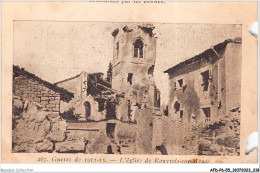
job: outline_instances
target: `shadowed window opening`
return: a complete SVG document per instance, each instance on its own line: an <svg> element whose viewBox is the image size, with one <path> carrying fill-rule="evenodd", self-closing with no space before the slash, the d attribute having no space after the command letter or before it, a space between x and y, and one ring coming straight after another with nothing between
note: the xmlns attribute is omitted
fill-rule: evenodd
<svg viewBox="0 0 260 173"><path fill-rule="evenodd" d="M134 46L134 57L137 58L143 58L143 41L141 39L137 39L136 41L135 39Z"/></svg>
<svg viewBox="0 0 260 173"><path fill-rule="evenodd" d="M154 67L156 66L152 65L150 68L149 66L148 73L149 74L153 75L154 71Z"/></svg>
<svg viewBox="0 0 260 173"><path fill-rule="evenodd" d="M91 115L91 106L89 102L88 101L84 103L85 109L85 115L87 121L88 119Z"/></svg>
<svg viewBox="0 0 260 173"><path fill-rule="evenodd" d="M221 109L222 105L221 101L219 101L218 104L218 109Z"/></svg>
<svg viewBox="0 0 260 173"><path fill-rule="evenodd" d="M99 101L98 102L98 109L99 107L98 111L100 112L104 110L105 108L105 100L101 100Z"/></svg>
<svg viewBox="0 0 260 173"><path fill-rule="evenodd" d="M180 110L180 118L183 118L183 110Z"/></svg>
<svg viewBox="0 0 260 173"><path fill-rule="evenodd" d="M116 119L116 103L112 102L108 102L110 101L106 102L106 118L109 119Z"/></svg>
<svg viewBox="0 0 260 173"><path fill-rule="evenodd" d="M128 73L128 79L127 77L128 84L129 82L131 86L132 85L132 81L133 73Z"/></svg>
<svg viewBox="0 0 260 173"><path fill-rule="evenodd" d="M128 117L130 121L132 115L131 112L132 112L131 107L131 102L132 101L128 100L128 105L127 103L128 107Z"/></svg>
<svg viewBox="0 0 260 173"><path fill-rule="evenodd" d="M119 51L119 42L117 42L116 47L117 53L117 57L118 59Z"/></svg>
<svg viewBox="0 0 260 173"><path fill-rule="evenodd" d="M154 106L158 108L160 108L160 93L159 88L158 90L155 84L154 89Z"/></svg>
<svg viewBox="0 0 260 173"><path fill-rule="evenodd" d="M167 116L168 116L168 106L166 106L166 109L164 111L164 115Z"/></svg>
<svg viewBox="0 0 260 173"><path fill-rule="evenodd" d="M176 101L174 105L175 112L178 112L180 109L180 103L179 103Z"/></svg>
<svg viewBox="0 0 260 173"><path fill-rule="evenodd" d="M210 121L211 113L211 111L209 107L205 108L202 108L203 112L205 116L205 121Z"/></svg>
<svg viewBox="0 0 260 173"><path fill-rule="evenodd" d="M179 79L178 81L179 87L183 87L183 79Z"/></svg>
<svg viewBox="0 0 260 173"><path fill-rule="evenodd" d="M203 91L208 91L209 83L210 75L209 70L206 71L201 73L203 79L203 83L200 85L203 86Z"/></svg>
<svg viewBox="0 0 260 173"><path fill-rule="evenodd" d="M176 82L174 82L173 85L174 91L177 87Z"/></svg>
<svg viewBox="0 0 260 173"><path fill-rule="evenodd" d="M107 123L106 126L106 132L107 136L111 139L114 139L114 137L115 125L117 124L113 123Z"/></svg>

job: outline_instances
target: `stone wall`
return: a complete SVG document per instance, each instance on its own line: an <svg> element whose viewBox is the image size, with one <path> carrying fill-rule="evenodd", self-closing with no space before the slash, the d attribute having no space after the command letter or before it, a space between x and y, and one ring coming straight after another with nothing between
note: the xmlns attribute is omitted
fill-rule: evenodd
<svg viewBox="0 0 260 173"><path fill-rule="evenodd" d="M21 152L34 153L39 152L75 153L98 154L135 154L138 152L136 142L137 144L137 136L136 132L137 128L137 124L128 123L117 120L111 120L95 122L88 122L68 123L56 113L52 112L44 111L43 106L36 102L25 100L19 97L15 96L13 98L13 113L12 122L13 126L12 137L12 152ZM108 134L107 124L115 124L115 128L112 136Z"/></svg>
<svg viewBox="0 0 260 173"><path fill-rule="evenodd" d="M154 117L153 145L153 149L163 146L169 155L208 155L235 156L240 155L240 109L231 109L233 110L215 120L207 123L196 123L192 124L174 120L170 117L162 116L158 116Z"/></svg>
<svg viewBox="0 0 260 173"><path fill-rule="evenodd" d="M163 146L167 152L167 154L178 154L175 152L176 148L177 144L176 144L178 137L181 132L179 133L175 133L178 132L174 130L178 129L174 127L173 119L171 117L163 116L154 116L153 119L153 125L154 123L153 132L153 154L163 154L163 151L157 149ZM179 130L184 130L184 128L180 128Z"/></svg>
<svg viewBox="0 0 260 173"><path fill-rule="evenodd" d="M179 149L179 154L188 154L205 155L238 156L240 155L240 111L238 110L235 112L231 112L225 116L221 117L217 120L213 122L209 123L205 125L205 124L194 125L189 128L186 134L181 140L184 146Z"/></svg>
<svg viewBox="0 0 260 173"><path fill-rule="evenodd" d="M14 96L13 99L12 124L12 152L26 152L30 153L41 152L53 152L55 149L55 143L63 141L66 139L66 123L63 119L59 117L57 113L53 112L44 111L43 106L36 102L26 100L16 96Z"/></svg>
<svg viewBox="0 0 260 173"><path fill-rule="evenodd" d="M82 81L83 76L85 76L82 72L81 74L56 84L57 86L65 89L74 94L74 98L67 103L68 102L61 101L60 106L60 113L65 113L71 110L73 110L73 114L80 117L80 119L85 120L86 120L83 110L82 97Z"/></svg>
<svg viewBox="0 0 260 173"><path fill-rule="evenodd" d="M13 99L13 119L12 152L27 152L31 153L38 152L77 153L96 154L144 154L193 155L240 155L239 143L240 139L240 109L232 109L228 114L213 122L207 124L185 125L179 121L175 121L171 117L161 116L152 110L146 108L138 111L138 124L124 122L117 120L111 120L95 122L88 122L68 123L55 113L51 112L43 111L43 107L39 104L31 101L27 101L15 96ZM115 124L115 128L112 136L108 134L107 128L107 124Z"/></svg>
<svg viewBox="0 0 260 173"><path fill-rule="evenodd" d="M152 109L145 108L140 110L139 109L137 116L138 121L137 122L137 129L136 134L137 132L137 144L138 154L151 154L152 152L153 131L153 120Z"/></svg>
<svg viewBox="0 0 260 173"><path fill-rule="evenodd" d="M98 121L106 118L105 115L105 111L99 111L99 104L94 98L91 94L87 95L87 85L88 87L87 81L88 75L86 72L82 72L82 73L76 76L57 83L56 85L59 87L63 88L74 94L74 98L67 103L68 102L61 101L60 106L60 112L63 113L72 113L74 117L77 117L77 120L81 121L85 121L89 120ZM89 102L90 104L90 115L87 120L86 115L85 102Z"/></svg>
<svg viewBox="0 0 260 173"><path fill-rule="evenodd" d="M128 24L129 29L127 32L122 28L118 28L118 33L114 35L113 48L113 71L112 88L116 90L120 93L125 92L129 89L128 76L129 72L133 74L132 79L133 77L133 84L135 83L140 84L142 81L142 77L147 77L149 69L155 64L156 52L156 37L147 33L139 26L131 26ZM143 48L143 52L144 58L134 58L133 45L134 41L138 38L142 40L144 45Z"/></svg>
<svg viewBox="0 0 260 173"><path fill-rule="evenodd" d="M162 131L162 133L157 135L169 152L167 153L177 154L222 155L239 155L240 117L241 85L241 43L229 43L224 47L216 49L219 55L218 57L215 53L202 54L200 59L173 72L169 72L170 82L169 113L169 117L157 118L158 123L164 128L158 131ZM210 77L208 81L208 90L203 89L205 85L202 73L208 70L211 71ZM210 117L206 117L206 114L202 108L210 108ZM180 88L178 82L181 78L183 81ZM174 136L175 141L168 139ZM169 131L164 129L171 129L170 134ZM164 120L168 118L168 122ZM183 111L181 116L180 111Z"/></svg>
<svg viewBox="0 0 260 173"><path fill-rule="evenodd" d="M187 69L186 73L175 76L173 76L178 74L175 74L170 75L170 86L169 109L169 116L174 117L175 121L176 120L184 119L182 120L189 122L194 120L204 122L206 121L206 117L202 109L203 108L210 108L210 120L216 119L219 116L223 115L225 112L225 96L226 92L225 87L225 72L224 74L225 65L223 59L219 59L214 63L212 64L206 61L198 62L188 66L189 70ZM211 76L208 80L208 86L206 91L204 88L204 86L202 73L207 71L211 71ZM182 79L183 81L183 86L180 87L178 81ZM175 106L176 103L180 104L178 110ZM184 111L181 119L180 111ZM182 70L186 68L180 69Z"/></svg>
<svg viewBox="0 0 260 173"><path fill-rule="evenodd" d="M75 148L74 146L78 147L77 151L89 154L137 154L136 141L136 124L130 124L116 120L108 120L106 121L95 122L73 123L68 123L68 134L67 132L68 137L65 142L60 142L56 151L57 152L70 152L71 148ZM108 124L115 124L114 136L109 136L106 128ZM64 149L61 151L60 148ZM85 145L85 150L83 149Z"/></svg>
<svg viewBox="0 0 260 173"><path fill-rule="evenodd" d="M44 107L44 110L48 111L59 112L60 106L59 108L60 100L60 93L58 93L49 88L35 80L24 75L20 75L13 78L13 95L18 96L24 99L25 100L32 101L36 102L40 104Z"/></svg>

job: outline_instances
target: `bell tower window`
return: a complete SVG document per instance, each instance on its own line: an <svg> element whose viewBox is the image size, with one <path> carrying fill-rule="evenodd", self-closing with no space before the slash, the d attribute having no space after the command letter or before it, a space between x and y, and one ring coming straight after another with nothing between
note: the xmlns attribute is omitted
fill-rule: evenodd
<svg viewBox="0 0 260 173"><path fill-rule="evenodd" d="M143 45L144 45L142 40L141 39L137 39L137 41L136 39L133 45L134 45L134 58L143 58Z"/></svg>

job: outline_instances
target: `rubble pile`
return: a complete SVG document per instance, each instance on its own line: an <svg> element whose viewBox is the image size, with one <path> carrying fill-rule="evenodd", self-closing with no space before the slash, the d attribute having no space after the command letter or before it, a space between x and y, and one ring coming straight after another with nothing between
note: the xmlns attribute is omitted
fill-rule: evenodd
<svg viewBox="0 0 260 173"><path fill-rule="evenodd" d="M12 150L14 152L29 152L27 153L36 152L53 152L55 149L55 143L65 141L67 137L66 127L66 123L59 115L59 113L52 113L45 111L44 107L38 103L31 101L23 100L19 97L13 96L13 113L12 117L13 125L12 139L13 137Z"/></svg>
<svg viewBox="0 0 260 173"><path fill-rule="evenodd" d="M192 154L201 155L219 155L224 156L226 155L231 156L240 155L240 149L239 145L240 141L240 111L239 109L234 112L229 111L229 114L216 120L206 124L205 123L195 124L193 125L186 131L187 135L183 135L183 142L182 140L183 145L180 149L179 153L184 154L189 154L193 152Z"/></svg>
<svg viewBox="0 0 260 173"><path fill-rule="evenodd" d="M44 107L38 103L31 101L21 99L20 97L14 96L13 99L13 115L12 120L13 124L12 128L13 128L12 136L13 140L12 147L12 152L25 152L30 153L43 152L72 153L80 153L93 154L97 153L110 154L126 154L135 153L136 134L134 131L136 124L129 124L121 122L117 125L125 130L117 131L112 139L108 137L105 131L106 122L92 122L92 129L100 129L96 131L88 131L80 130L80 126L75 130L69 129L68 123L61 117L59 113L53 113L46 111ZM81 126L85 126L84 122Z"/></svg>

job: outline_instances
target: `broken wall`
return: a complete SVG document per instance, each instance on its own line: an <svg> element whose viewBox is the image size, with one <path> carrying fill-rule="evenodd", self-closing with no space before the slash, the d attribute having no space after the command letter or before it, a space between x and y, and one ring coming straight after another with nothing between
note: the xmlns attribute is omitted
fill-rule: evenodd
<svg viewBox="0 0 260 173"><path fill-rule="evenodd" d="M12 152L25 152L29 153L42 152L53 152L55 149L55 143L63 141L66 139L66 122L60 117L58 113L44 111L43 106L36 102L26 100L20 97L13 97L12 125Z"/></svg>
<svg viewBox="0 0 260 173"><path fill-rule="evenodd" d="M167 116L163 116L161 115L159 116L154 116L153 119L153 139L152 148L153 154L163 155L167 153L168 154L177 154L177 150L176 147L178 146L177 142L179 137L180 131L184 129L182 125L182 128L178 127L179 128L175 127L174 129L174 122L173 118Z"/></svg>
<svg viewBox="0 0 260 173"><path fill-rule="evenodd" d="M156 52L156 38L146 33L139 27L135 26L133 29L125 30L123 28L119 28L116 36L114 36L113 47L114 51L113 52L113 71L112 88L120 92L126 92L129 87L129 83L127 80L129 73L133 74L133 83L135 80L137 84L142 81L142 76L148 76L148 71L151 66L155 64ZM143 51L143 58L134 58L133 44L136 39L140 39L144 42Z"/></svg>
<svg viewBox="0 0 260 173"><path fill-rule="evenodd" d="M153 131L153 120L152 109L144 108L145 109L141 109L138 111L137 120L138 118L137 125L137 153L140 154L151 154L152 152Z"/></svg>
<svg viewBox="0 0 260 173"><path fill-rule="evenodd" d="M180 69L174 73L169 74L170 76L170 91L169 112L168 122L168 124L163 122L163 118L159 118L155 121L159 121L165 129L173 127L172 132L177 142L173 142L169 139L164 142L168 153L186 155L184 154L207 155L240 155L240 141L240 110L241 88L241 43L228 43L224 49L219 48L215 50L219 53L220 58L209 57L209 61L198 61ZM208 81L208 89L205 91L205 81L202 73L210 69L209 75L211 75ZM206 113L202 108L206 107L210 107L210 118L206 117ZM183 79L183 86L178 88L178 80ZM163 136L166 132L162 132L162 135L158 137L163 141ZM180 114L180 110L183 110L183 115ZM173 123L169 123L171 118ZM171 145L167 145L167 143L173 143ZM169 134L165 135L170 138ZM170 147L175 145L175 148Z"/></svg>
<svg viewBox="0 0 260 173"><path fill-rule="evenodd" d="M104 119L105 119L105 112L103 111L99 111L99 104L98 102L94 100L93 96L89 95L87 95L87 73L83 72L81 74L69 79L56 83L56 85L69 91L73 93L74 93L74 98L68 103L61 101L61 111L59 112L66 114L73 114L76 118L77 116L77 120L83 121L90 120L98 121ZM86 109L84 103L87 102L90 104L90 116L86 117Z"/></svg>
<svg viewBox="0 0 260 173"><path fill-rule="evenodd" d="M153 143L152 150L153 148L153 154L158 154L165 155L163 154L174 155L207 155L236 156L240 154L240 111L239 109L235 111L229 111L224 115L212 121L207 123L199 122L194 124L177 120L172 119L171 117L163 116L154 116Z"/></svg>
<svg viewBox="0 0 260 173"><path fill-rule="evenodd" d="M77 148L77 152L85 153L90 154L136 154L136 125L134 124L123 123L123 122L116 120L107 120L107 121L76 123L68 123L68 128L67 139L63 142L59 143L57 152L70 152L73 148ZM113 124L115 128L113 132L109 132L107 128L107 124Z"/></svg>
<svg viewBox="0 0 260 173"><path fill-rule="evenodd" d="M69 123L60 117L59 114L44 111L42 106L36 102L25 100L19 97L13 97L13 111L12 152L26 152L31 153L44 152L55 153L53 152L62 153L75 153L98 154L137 154L137 138L136 133L137 125L122 122L117 120L113 120L94 122L85 122ZM107 124L114 124L115 129L111 131L108 131Z"/></svg>
<svg viewBox="0 0 260 173"><path fill-rule="evenodd" d="M58 93L49 88L35 80L24 75L18 75L20 76L15 76L13 80L13 94L14 96L18 96L24 99L24 100L33 101L38 103L42 105L45 109L45 111L58 112L59 112L60 108L60 93Z"/></svg>
<svg viewBox="0 0 260 173"><path fill-rule="evenodd" d="M137 115L139 110L142 109L147 108L154 109L154 108L155 86L153 82L147 81L147 85L142 85L136 84L130 87L129 88L127 92L121 97L117 97L118 102L116 106L116 113L117 119L124 121L129 121L134 123L138 122L138 118ZM147 79L144 79L144 83L145 81Z"/></svg>
<svg viewBox="0 0 260 173"><path fill-rule="evenodd" d="M192 154L199 155L211 155L232 156L236 156L240 155L240 115L239 111L231 113L233 114L228 113L223 116L218 118L218 119L207 124L204 123L192 125L188 127L188 132L182 140L183 148L179 147L178 153L184 155L188 155Z"/></svg>
<svg viewBox="0 0 260 173"><path fill-rule="evenodd" d="M225 95L226 91L222 88L225 88L225 67L223 58L216 59L216 55L211 55L213 60L215 58L216 60L210 62L205 60L196 62L186 67L184 67L172 74L170 74L170 81L169 83L170 87L169 110L169 116L173 116L177 120L181 120L191 122L204 121L210 121L222 115L225 111ZM210 117L206 117L206 115L202 108L210 108ZM205 84L205 80L202 74L205 72L208 72L210 75ZM179 80L182 80L182 86L179 86Z"/></svg>

